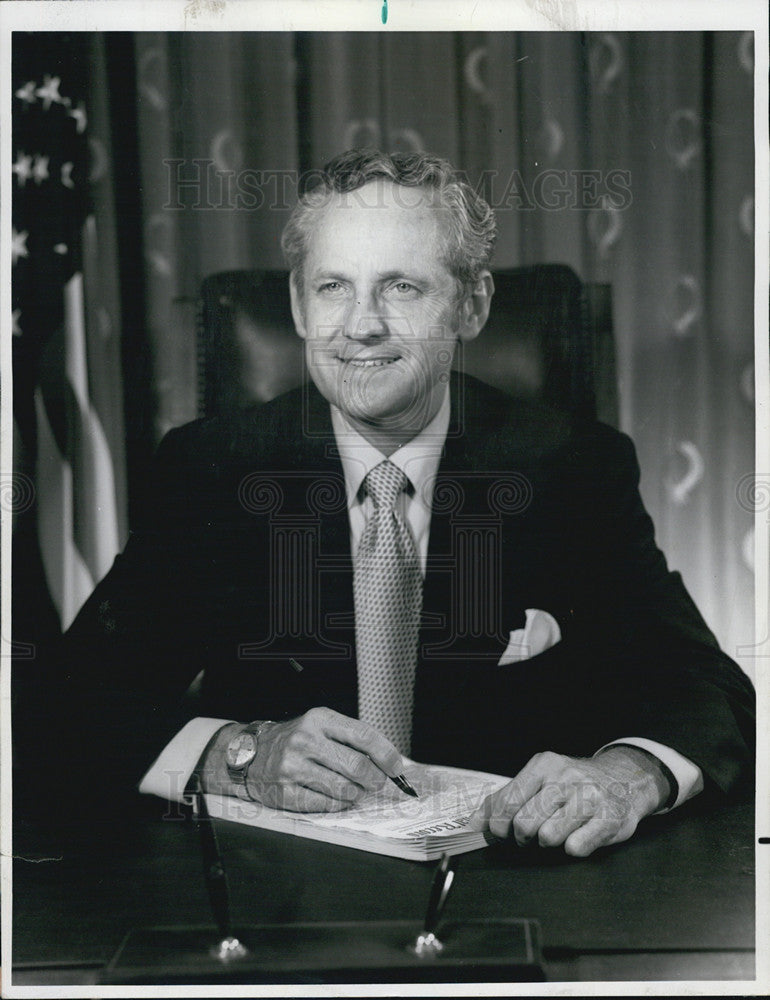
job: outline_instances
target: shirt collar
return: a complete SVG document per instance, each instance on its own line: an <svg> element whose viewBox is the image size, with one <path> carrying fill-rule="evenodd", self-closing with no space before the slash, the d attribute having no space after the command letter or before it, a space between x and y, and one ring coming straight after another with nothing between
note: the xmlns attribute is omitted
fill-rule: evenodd
<svg viewBox="0 0 770 1000"><path fill-rule="evenodd" d="M389 460L406 474L414 490L414 494L429 510L433 484L443 450L450 420L450 398L448 388L437 412L430 422L413 438L389 456ZM331 419L345 479L348 509L356 503L363 480L370 470L385 460L386 456L372 445L350 425L340 410L331 404Z"/></svg>

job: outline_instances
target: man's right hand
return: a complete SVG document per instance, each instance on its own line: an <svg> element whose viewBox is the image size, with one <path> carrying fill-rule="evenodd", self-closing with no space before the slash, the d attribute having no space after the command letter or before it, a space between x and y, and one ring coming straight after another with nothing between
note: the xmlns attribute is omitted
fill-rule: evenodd
<svg viewBox="0 0 770 1000"><path fill-rule="evenodd" d="M346 809L365 794L383 787L388 778L403 773L402 756L389 741L370 725L324 707L318 707L291 721L271 724L263 729L259 737L258 751L247 775L247 788L251 796L268 806L302 812L328 812Z"/></svg>

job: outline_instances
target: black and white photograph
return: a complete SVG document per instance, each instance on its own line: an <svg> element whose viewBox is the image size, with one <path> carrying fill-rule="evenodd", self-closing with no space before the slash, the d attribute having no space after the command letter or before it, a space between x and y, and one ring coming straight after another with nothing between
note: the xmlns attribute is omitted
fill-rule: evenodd
<svg viewBox="0 0 770 1000"><path fill-rule="evenodd" d="M480 2L204 0L140 3L10 1L0 8L2 308L2 675L2 995L11 997L444 995L763 994L769 987L768 951L768 554L770 511L768 315L768 22L763 3Z"/></svg>

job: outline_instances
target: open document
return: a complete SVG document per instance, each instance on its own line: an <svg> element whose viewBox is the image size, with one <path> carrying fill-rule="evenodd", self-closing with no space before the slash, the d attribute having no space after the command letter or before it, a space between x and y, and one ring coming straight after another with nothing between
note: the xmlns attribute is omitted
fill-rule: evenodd
<svg viewBox="0 0 770 1000"><path fill-rule="evenodd" d="M483 802L484 798L508 782L509 778L482 772L408 762L403 773L417 792L418 799L405 795L390 781L381 789L366 796L348 810L334 813L301 813L272 809L261 804L227 796L207 795L206 800L211 817L401 858L422 861L434 860L444 853L459 854L486 846L485 834L467 829L468 816Z"/></svg>

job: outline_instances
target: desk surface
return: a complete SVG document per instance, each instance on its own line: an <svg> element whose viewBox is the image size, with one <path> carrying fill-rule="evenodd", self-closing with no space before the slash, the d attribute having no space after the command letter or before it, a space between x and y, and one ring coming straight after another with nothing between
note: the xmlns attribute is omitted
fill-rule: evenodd
<svg viewBox="0 0 770 1000"><path fill-rule="evenodd" d="M457 858L457 873L445 919L529 917L540 921L548 980L754 979L754 828L752 803L731 803L706 811L696 800L672 815L647 819L631 842L599 851L587 860L570 859L562 852L500 844ZM47 831L17 822L14 839L13 930L14 985L92 983L130 928L153 925L212 924L195 826L180 818L161 818L162 803L145 803L132 819L96 819L69 830ZM234 924L421 919L427 899L434 866L394 859L226 823L216 823L230 881Z"/></svg>

